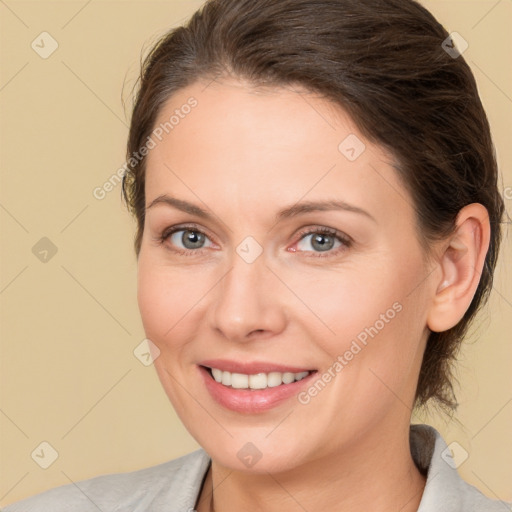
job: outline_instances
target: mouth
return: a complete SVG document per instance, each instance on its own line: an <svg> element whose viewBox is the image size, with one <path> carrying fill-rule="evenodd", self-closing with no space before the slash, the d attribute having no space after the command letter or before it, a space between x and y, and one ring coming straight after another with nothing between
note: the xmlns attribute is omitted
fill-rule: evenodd
<svg viewBox="0 0 512 512"><path fill-rule="evenodd" d="M307 370L299 372L262 372L250 374L231 372L213 367L202 366L216 382L224 386L232 389L249 390L260 390L287 385L302 380L317 370Z"/></svg>
<svg viewBox="0 0 512 512"><path fill-rule="evenodd" d="M263 363L247 363L243 364L217 360L213 362L203 362L197 366L203 382L207 391L215 402L224 408L238 413L247 414L263 413L283 404L287 403L311 383L317 370Z"/></svg>

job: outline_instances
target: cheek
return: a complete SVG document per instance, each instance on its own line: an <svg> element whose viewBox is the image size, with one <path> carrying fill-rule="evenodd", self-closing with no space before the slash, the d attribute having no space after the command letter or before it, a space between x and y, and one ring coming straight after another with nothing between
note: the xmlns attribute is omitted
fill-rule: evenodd
<svg viewBox="0 0 512 512"><path fill-rule="evenodd" d="M179 339L180 332L183 336L183 329L194 315L194 303L196 305L205 291L198 289L199 281L187 273L167 267L143 255L139 260L138 275L137 298L142 321L147 337L153 341L161 350L167 345L171 345L173 340Z"/></svg>
<svg viewBox="0 0 512 512"><path fill-rule="evenodd" d="M375 325L380 332L396 317L404 294L400 288L400 277L395 275L390 269L372 268L365 266L357 268L344 268L343 271L312 275L311 279L305 279L303 275L289 276L288 282L290 286L310 309L310 313L302 317L308 319L310 326L318 324L318 332L322 333L324 340L332 340L335 345L348 341L358 336L364 341L366 330Z"/></svg>
<svg viewBox="0 0 512 512"><path fill-rule="evenodd" d="M372 369L381 372L387 380L394 382L400 378L400 372L408 373L412 364L417 364L421 339L426 324L424 287L418 284L421 273L421 260L412 257L407 261L387 261L381 268L368 266L342 275L326 276L323 280L310 283L309 288L304 287L297 293L307 298L307 303L312 305L316 316L310 315L309 326L317 332L316 337L332 361L342 356L342 363L351 369L348 373L354 375L362 373L367 374ZM369 375L375 384L375 376Z"/></svg>
<svg viewBox="0 0 512 512"><path fill-rule="evenodd" d="M159 278L159 272L154 269L150 269L149 265L139 264L137 297L139 308L146 335L154 342L158 344L163 335L171 326L171 318L165 313L168 311L174 311L173 296L172 294L167 293L167 285L163 280Z"/></svg>

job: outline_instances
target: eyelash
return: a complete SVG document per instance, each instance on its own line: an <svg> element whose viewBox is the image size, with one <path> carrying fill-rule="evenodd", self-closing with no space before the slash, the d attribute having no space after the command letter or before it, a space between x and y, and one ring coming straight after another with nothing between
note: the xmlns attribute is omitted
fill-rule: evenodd
<svg viewBox="0 0 512 512"><path fill-rule="evenodd" d="M325 251L327 255L324 255L317 251L314 256L305 256L308 257L330 257L335 255L350 248L352 244L352 239L349 237L334 229L325 227L318 226L318 227L303 230L298 234L299 238L296 243L300 242L304 238L308 235L313 234L324 234L338 239L343 245L333 250ZM168 238L173 234L180 231L187 231L187 230L202 234L206 237L209 238L207 234L202 231L192 224L187 225L181 225L166 229L158 236L157 241L162 245L164 245ZM194 250L192 249L184 250L173 247L170 250L180 255L187 256L194 256L202 252L203 248ZM316 252L314 251L296 251L299 252Z"/></svg>

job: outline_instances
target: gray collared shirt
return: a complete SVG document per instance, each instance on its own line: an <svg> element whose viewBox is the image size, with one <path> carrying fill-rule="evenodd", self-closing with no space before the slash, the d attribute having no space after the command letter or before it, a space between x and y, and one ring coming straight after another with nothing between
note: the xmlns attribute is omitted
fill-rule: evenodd
<svg viewBox="0 0 512 512"><path fill-rule="evenodd" d="M199 450L162 464L133 472L105 475L55 488L2 508L2 512L193 512L204 478L212 460L204 450ZM427 425L411 425L410 432L411 453L417 466L427 472L427 479L418 512L510 512L512 504L487 498L478 490L464 481L458 474L449 449L437 430Z"/></svg>

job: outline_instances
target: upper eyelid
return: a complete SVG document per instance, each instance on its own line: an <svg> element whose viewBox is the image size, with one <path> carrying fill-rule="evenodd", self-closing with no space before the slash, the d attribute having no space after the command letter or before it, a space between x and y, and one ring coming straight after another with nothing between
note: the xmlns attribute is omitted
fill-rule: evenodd
<svg viewBox="0 0 512 512"><path fill-rule="evenodd" d="M162 237L169 237L170 235L180 231L185 231L187 230L200 232L206 236L210 239L213 238L208 234L206 230L197 226L193 224L186 224L184 225L177 225L166 228L162 231Z"/></svg>

